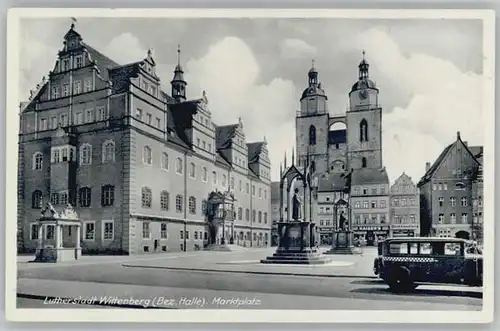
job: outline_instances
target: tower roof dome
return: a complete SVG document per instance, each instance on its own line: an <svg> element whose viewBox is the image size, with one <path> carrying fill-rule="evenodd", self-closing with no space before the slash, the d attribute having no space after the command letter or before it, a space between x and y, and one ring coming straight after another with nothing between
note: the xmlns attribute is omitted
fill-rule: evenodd
<svg viewBox="0 0 500 331"><path fill-rule="evenodd" d="M359 74L358 81L354 83L351 89L351 92L358 90L369 88L372 89L377 89L375 82L370 79L369 76L369 64L365 58L365 51L362 52L363 56L362 59L358 66L359 70Z"/></svg>
<svg viewBox="0 0 500 331"><path fill-rule="evenodd" d="M312 62L312 67L309 69L308 74L309 86L306 88L304 90L301 97L301 100L308 97L313 96L324 96L326 99L326 95L324 91L321 87L321 84L318 79L318 72L314 65L314 59Z"/></svg>

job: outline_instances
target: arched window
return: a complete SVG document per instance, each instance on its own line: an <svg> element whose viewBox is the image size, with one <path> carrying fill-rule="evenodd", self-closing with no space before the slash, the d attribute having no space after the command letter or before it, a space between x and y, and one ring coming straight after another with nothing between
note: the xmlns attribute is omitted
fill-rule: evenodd
<svg viewBox="0 0 500 331"><path fill-rule="evenodd" d="M239 207L238 210L238 220L242 220L243 212L243 211L242 207Z"/></svg>
<svg viewBox="0 0 500 331"><path fill-rule="evenodd" d="M33 162L32 169L35 170L41 170L43 166L43 154L40 152L36 152L33 156Z"/></svg>
<svg viewBox="0 0 500 331"><path fill-rule="evenodd" d="M366 168L367 166L367 161L365 157L363 157L362 160L362 168Z"/></svg>
<svg viewBox="0 0 500 331"><path fill-rule="evenodd" d="M202 180L203 182L207 182L208 178L207 177L207 169L208 168L204 167L202 169Z"/></svg>
<svg viewBox="0 0 500 331"><path fill-rule="evenodd" d="M86 164L91 164L92 158L92 146L89 144L83 144L80 149L80 163L81 165Z"/></svg>
<svg viewBox="0 0 500 331"><path fill-rule="evenodd" d="M309 129L309 145L316 145L316 129L314 125L311 125Z"/></svg>
<svg viewBox="0 0 500 331"><path fill-rule="evenodd" d="M366 141L368 141L368 127L367 122L364 118L360 123L360 140L361 142Z"/></svg>
<svg viewBox="0 0 500 331"><path fill-rule="evenodd" d="M177 195L176 198L176 211L178 212L182 212L183 208L183 196L181 195Z"/></svg>
<svg viewBox="0 0 500 331"><path fill-rule="evenodd" d="M196 214L196 198L194 196L190 196L188 201L189 211L190 214Z"/></svg>
<svg viewBox="0 0 500 331"><path fill-rule="evenodd" d="M252 222L255 223L256 221L256 212L254 209L252 212Z"/></svg>
<svg viewBox="0 0 500 331"><path fill-rule="evenodd" d="M144 146L143 151L143 163L148 164L152 164L152 151L150 147L148 146Z"/></svg>
<svg viewBox="0 0 500 331"><path fill-rule="evenodd" d="M246 209L245 212L245 220L248 221L249 221L250 217L249 213L249 209Z"/></svg>
<svg viewBox="0 0 500 331"><path fill-rule="evenodd" d="M116 161L115 160L115 143L112 141L106 141L105 143L104 141L102 152L102 159L103 163L112 162Z"/></svg>
<svg viewBox="0 0 500 331"><path fill-rule="evenodd" d="M141 195L142 205L143 208L151 208L152 200L152 193L151 189L147 187L143 187L141 191Z"/></svg>
<svg viewBox="0 0 500 331"><path fill-rule="evenodd" d="M201 206L202 215L206 215L207 211L207 201L205 200L203 200Z"/></svg>
<svg viewBox="0 0 500 331"><path fill-rule="evenodd" d="M181 158L177 158L176 161L176 171L178 174L182 174L183 172L183 162Z"/></svg>
<svg viewBox="0 0 500 331"><path fill-rule="evenodd" d="M41 191L39 190L34 190L32 194L32 208L37 209L41 209L42 207L43 199L43 195Z"/></svg>
<svg viewBox="0 0 500 331"><path fill-rule="evenodd" d="M169 168L169 159L168 154L164 152L162 155L161 169L162 168L164 170L168 170Z"/></svg>
<svg viewBox="0 0 500 331"><path fill-rule="evenodd" d="M161 206L161 210L168 211L169 209L169 192L165 190L161 192L160 201Z"/></svg>
<svg viewBox="0 0 500 331"><path fill-rule="evenodd" d="M196 176L196 167L194 163L190 163L190 168L189 173L191 178L195 178Z"/></svg>
<svg viewBox="0 0 500 331"><path fill-rule="evenodd" d="M260 210L258 213L258 222L261 223L262 223L262 213Z"/></svg>

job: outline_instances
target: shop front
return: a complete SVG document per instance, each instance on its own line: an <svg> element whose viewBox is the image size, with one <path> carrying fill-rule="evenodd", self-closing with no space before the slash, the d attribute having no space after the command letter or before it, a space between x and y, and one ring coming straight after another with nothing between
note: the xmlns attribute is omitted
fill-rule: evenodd
<svg viewBox="0 0 500 331"><path fill-rule="evenodd" d="M389 226L353 226L354 238L355 242L365 242L367 246L375 246L379 241L384 240L389 237L389 233L390 229Z"/></svg>
<svg viewBox="0 0 500 331"><path fill-rule="evenodd" d="M392 237L415 237L420 235L420 233L418 225L414 224L392 224L391 227L391 231Z"/></svg>

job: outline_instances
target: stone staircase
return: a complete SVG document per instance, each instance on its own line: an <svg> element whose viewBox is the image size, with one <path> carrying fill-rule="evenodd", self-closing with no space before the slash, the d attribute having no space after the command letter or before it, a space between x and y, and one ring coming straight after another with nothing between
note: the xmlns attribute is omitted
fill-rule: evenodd
<svg viewBox="0 0 500 331"><path fill-rule="evenodd" d="M260 261L260 262L266 264L303 264L316 265L327 264L333 261L331 258L321 254L318 250L315 249L307 252L304 252L276 251L272 256L265 257L267 258Z"/></svg>

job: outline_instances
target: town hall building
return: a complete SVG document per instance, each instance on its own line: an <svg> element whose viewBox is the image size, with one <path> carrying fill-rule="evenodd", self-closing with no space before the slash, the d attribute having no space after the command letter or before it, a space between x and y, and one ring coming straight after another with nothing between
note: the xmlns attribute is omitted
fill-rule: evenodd
<svg viewBox="0 0 500 331"><path fill-rule="evenodd" d="M181 251L201 249L208 241L206 214L207 199L212 191L227 192L234 195L234 222L225 225L225 237L235 244L250 247L261 247L270 245L271 212L270 163L266 141L246 142L243 122L221 126L213 123L206 94L196 100L188 100L184 72L179 60L170 83L170 94L163 91L151 51L136 62L120 65L85 43L73 24L64 37L64 44L58 55L52 70L31 93L29 101L21 104L20 119L18 178L18 248L22 251L34 251L39 235L37 220L43 207L49 202L58 210L71 203L82 222L82 252L135 254L162 251ZM48 224L41 234L49 241L54 237L54 227ZM76 234L64 233L64 237L70 238Z"/></svg>

